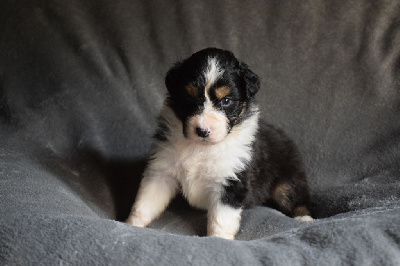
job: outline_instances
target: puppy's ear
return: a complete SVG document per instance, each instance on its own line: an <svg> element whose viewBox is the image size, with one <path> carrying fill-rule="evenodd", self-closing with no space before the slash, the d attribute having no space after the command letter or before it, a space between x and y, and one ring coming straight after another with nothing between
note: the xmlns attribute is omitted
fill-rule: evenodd
<svg viewBox="0 0 400 266"><path fill-rule="evenodd" d="M246 90L246 95L248 99L252 98L258 91L260 87L260 80L258 76L252 71L249 68L245 63L240 63L240 72L243 79Z"/></svg>
<svg viewBox="0 0 400 266"><path fill-rule="evenodd" d="M174 94L175 89L176 91L178 75L182 64L182 62L180 61L176 63L169 69L165 78L165 84L170 95Z"/></svg>

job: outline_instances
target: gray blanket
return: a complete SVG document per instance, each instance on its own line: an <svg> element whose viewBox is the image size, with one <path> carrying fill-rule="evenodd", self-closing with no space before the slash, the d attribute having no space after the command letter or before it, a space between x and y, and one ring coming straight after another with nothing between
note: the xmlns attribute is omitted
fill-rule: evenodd
<svg viewBox="0 0 400 266"><path fill-rule="evenodd" d="M210 1L1 0L0 8L0 265L261 265L400 265L400 2L363 0L345 1ZM315 221L308 223L299 222L267 207L258 207L244 211L237 240L231 241L206 236L206 214L189 206L181 196L175 199L164 214L147 228L139 229L124 224L135 197L142 173L150 153L157 116L165 96L164 75L172 63L210 45L230 50L262 78L261 89L257 96L263 118L283 129L298 144L306 165Z"/></svg>

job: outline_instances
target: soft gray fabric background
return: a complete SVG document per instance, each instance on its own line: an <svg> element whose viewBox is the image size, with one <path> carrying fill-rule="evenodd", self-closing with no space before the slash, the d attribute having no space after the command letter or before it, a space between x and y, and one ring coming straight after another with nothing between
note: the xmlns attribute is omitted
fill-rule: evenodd
<svg viewBox="0 0 400 266"><path fill-rule="evenodd" d="M400 41L400 2L363 0L345 1L158 1L2 0L0 4L0 260L3 264L138 264L252 265L265 264L291 265L302 264L400 265ZM190 208L180 197L173 202L167 212L147 229L133 228L119 222L127 217L150 149L155 120L165 95L164 76L171 64L209 45L231 50L262 78L261 89L258 96L263 118L285 130L299 146L307 167L316 222L300 223L268 208L258 207L244 212L238 241L231 242L204 236L206 228L206 213Z"/></svg>

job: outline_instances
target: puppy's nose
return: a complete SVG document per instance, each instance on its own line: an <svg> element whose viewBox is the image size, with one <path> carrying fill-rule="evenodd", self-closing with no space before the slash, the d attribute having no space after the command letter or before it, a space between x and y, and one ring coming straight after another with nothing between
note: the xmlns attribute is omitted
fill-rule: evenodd
<svg viewBox="0 0 400 266"><path fill-rule="evenodd" d="M196 128L196 132L199 137L206 138L210 133L210 129L206 129L198 127Z"/></svg>

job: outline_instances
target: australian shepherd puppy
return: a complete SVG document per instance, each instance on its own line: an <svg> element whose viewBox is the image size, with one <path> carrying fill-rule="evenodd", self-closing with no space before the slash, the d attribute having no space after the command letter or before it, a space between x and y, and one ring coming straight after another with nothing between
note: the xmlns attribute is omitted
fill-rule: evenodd
<svg viewBox="0 0 400 266"><path fill-rule="evenodd" d="M309 198L305 172L299 153L295 145L283 132L264 122L259 121L259 110L254 100L255 95L259 89L260 84L258 76L250 70L246 64L239 62L231 52L214 48L209 48L197 52L187 59L177 63L168 71L165 81L168 92L159 120L158 130L155 136L155 150L143 177L137 197L129 217L126 222L131 225L141 227L147 226L164 211L172 198L181 191L191 205L208 211L208 235L230 239L234 238L239 229L242 209L258 205L272 206L287 215L303 221L310 221Z"/></svg>

